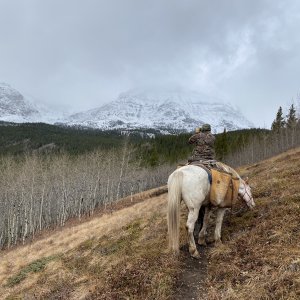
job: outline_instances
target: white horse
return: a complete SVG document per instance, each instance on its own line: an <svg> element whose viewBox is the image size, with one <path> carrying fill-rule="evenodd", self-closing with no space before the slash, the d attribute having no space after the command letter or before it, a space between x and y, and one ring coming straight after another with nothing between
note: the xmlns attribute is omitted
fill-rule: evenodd
<svg viewBox="0 0 300 300"><path fill-rule="evenodd" d="M186 226L188 233L188 242L190 255L195 258L199 258L200 256L196 246L193 234L195 226L195 222L197 221L200 209L202 205L207 206L209 204L210 184L208 173L201 167L193 165L187 165L176 170L168 177L168 222L169 246L174 253L179 253L179 231L180 203L183 199L189 211ZM255 205L252 195L250 186L248 184L247 180L243 180L235 170L224 164L217 162L218 166L224 170L231 173L239 178L239 186L238 197L245 201L249 208L253 208ZM219 208L217 212L217 217L215 235L215 243L221 242L221 226L226 208ZM206 245L205 238L209 215L209 210L206 206L204 220L202 228L199 234L199 238L198 243L202 245Z"/></svg>

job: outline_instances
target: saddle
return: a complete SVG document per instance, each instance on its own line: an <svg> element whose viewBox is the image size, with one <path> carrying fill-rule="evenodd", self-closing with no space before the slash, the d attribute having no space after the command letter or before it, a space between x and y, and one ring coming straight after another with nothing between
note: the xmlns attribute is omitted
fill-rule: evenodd
<svg viewBox="0 0 300 300"><path fill-rule="evenodd" d="M232 207L237 201L238 197L239 185L240 183L239 178L221 168L217 163L217 161L213 160L194 160L190 161L190 159L186 165L194 165L200 167L205 170L208 174L209 180L211 185L210 194L210 203L214 206L225 208L226 207Z"/></svg>

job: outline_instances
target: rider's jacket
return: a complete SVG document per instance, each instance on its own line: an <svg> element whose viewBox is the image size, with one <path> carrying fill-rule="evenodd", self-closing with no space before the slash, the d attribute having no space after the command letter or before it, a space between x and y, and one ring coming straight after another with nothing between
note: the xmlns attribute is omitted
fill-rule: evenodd
<svg viewBox="0 0 300 300"><path fill-rule="evenodd" d="M214 160L215 158L214 144L215 140L215 136L210 132L199 132L201 133L197 133L190 137L188 142L191 144L196 144L196 146L193 151L192 158L194 160Z"/></svg>

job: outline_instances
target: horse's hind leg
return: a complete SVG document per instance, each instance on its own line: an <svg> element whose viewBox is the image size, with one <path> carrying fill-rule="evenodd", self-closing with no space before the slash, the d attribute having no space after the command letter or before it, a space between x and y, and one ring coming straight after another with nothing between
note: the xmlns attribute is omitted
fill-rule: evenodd
<svg viewBox="0 0 300 300"><path fill-rule="evenodd" d="M210 207L205 207L205 213L203 221L203 224L201 229L199 233L198 244L201 245L206 246L206 238L205 240L207 233L207 229L209 221L210 213L211 212L209 208Z"/></svg>
<svg viewBox="0 0 300 300"><path fill-rule="evenodd" d="M195 224L198 218L199 210L199 208L190 208L189 210L188 217L186 225L188 233L188 237L189 251L190 255L195 258L200 258L200 256L195 243L193 232L194 232Z"/></svg>
<svg viewBox="0 0 300 300"><path fill-rule="evenodd" d="M216 224L214 237L215 241L215 245L217 245L222 244L221 237L221 229L226 208L219 208L217 211L217 213Z"/></svg>

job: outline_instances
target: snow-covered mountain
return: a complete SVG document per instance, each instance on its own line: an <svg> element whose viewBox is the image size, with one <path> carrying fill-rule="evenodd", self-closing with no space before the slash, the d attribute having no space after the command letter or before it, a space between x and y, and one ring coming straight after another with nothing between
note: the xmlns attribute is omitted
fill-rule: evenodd
<svg viewBox="0 0 300 300"><path fill-rule="evenodd" d="M164 133L171 132L175 130L184 131L191 131L205 123L210 123L214 132L221 132L225 127L228 131L237 129L254 127L254 125L244 117L240 111L232 106L200 93L182 91L163 91L135 90L123 93L114 101L100 107L84 112L77 113L67 117L60 112L55 112L36 102L28 96L24 96L9 85L4 83L0 83L0 120L3 121L20 123L25 122L43 122L52 124L56 123L70 125L103 129L120 129L124 130L141 129L155 129Z"/></svg>
<svg viewBox="0 0 300 300"><path fill-rule="evenodd" d="M5 83L0 83L0 119L4 121L23 122L34 117L39 113L37 109L23 97L23 95L9 85Z"/></svg>
<svg viewBox="0 0 300 300"><path fill-rule="evenodd" d="M21 93L6 83L0 82L0 120L3 121L20 123L27 122L43 122L52 124L56 122L62 118L61 113L55 112L41 104L37 104L31 97L22 95Z"/></svg>
<svg viewBox="0 0 300 300"><path fill-rule="evenodd" d="M71 115L67 121L67 125L79 125L96 128L107 129L123 129L152 128L160 130L169 130L178 129L184 131L192 131L204 123L211 123L214 132L222 132L225 127L228 131L238 129L255 127L252 123L246 119L238 109L229 104L226 104L200 93L180 91L172 92L154 92L134 90L120 95L116 100L103 106L84 112Z"/></svg>

